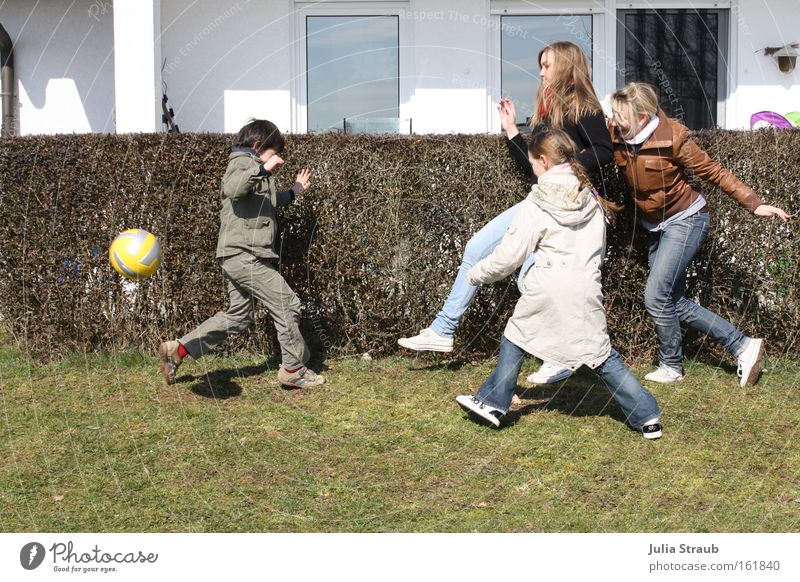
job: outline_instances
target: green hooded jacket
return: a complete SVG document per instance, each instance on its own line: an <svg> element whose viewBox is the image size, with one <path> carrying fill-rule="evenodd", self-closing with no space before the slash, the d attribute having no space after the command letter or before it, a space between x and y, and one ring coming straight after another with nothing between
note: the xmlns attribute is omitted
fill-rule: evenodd
<svg viewBox="0 0 800 582"><path fill-rule="evenodd" d="M216 253L217 258L231 256L244 252L263 258L279 258L274 248L277 231L275 208L290 204L294 198L294 193L290 190L280 192L276 190L274 177L268 172L264 172L262 161L251 151L235 151L230 154L226 171L221 186L220 228Z"/></svg>

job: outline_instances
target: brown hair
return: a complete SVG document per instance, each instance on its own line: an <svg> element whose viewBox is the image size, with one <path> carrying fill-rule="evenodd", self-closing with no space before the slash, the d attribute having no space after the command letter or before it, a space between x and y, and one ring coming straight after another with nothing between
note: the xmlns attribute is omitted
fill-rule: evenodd
<svg viewBox="0 0 800 582"><path fill-rule="evenodd" d="M275 124L267 120L255 119L251 118L239 131L237 135L234 139L233 147L241 147L254 148L259 155L268 149L273 149L276 153L280 154L285 146L285 141L281 133Z"/></svg>
<svg viewBox="0 0 800 582"><path fill-rule="evenodd" d="M553 57L553 80L546 89L542 83L537 92L534 113L530 120L531 127L543 122L555 127L561 127L566 123L577 123L579 119L585 115L600 112L602 108L591 81L591 69L587 57L577 45L568 41L556 41L544 48L538 55L538 61L540 65L546 52L551 50Z"/></svg>
<svg viewBox="0 0 800 582"><path fill-rule="evenodd" d="M577 159L577 149L573 141L567 133L557 128L546 128L534 134L531 139L528 148L529 154L534 157L544 156L554 165L568 163L578 179L581 186L588 188L592 191L609 221L613 220L623 207L607 199L599 194L594 186L588 173L581 163Z"/></svg>

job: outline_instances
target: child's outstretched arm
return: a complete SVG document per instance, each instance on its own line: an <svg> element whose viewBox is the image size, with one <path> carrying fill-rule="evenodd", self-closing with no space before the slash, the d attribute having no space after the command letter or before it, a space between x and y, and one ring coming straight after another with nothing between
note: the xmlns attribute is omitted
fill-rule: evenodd
<svg viewBox="0 0 800 582"><path fill-rule="evenodd" d="M517 213L512 223L508 228L500 244L490 255L473 266L467 274L467 280L469 284L476 285L489 283L497 281L509 275L522 265L531 252L535 250L542 234L540 229L536 225L536 220L531 208L523 206Z"/></svg>
<svg viewBox="0 0 800 582"><path fill-rule="evenodd" d="M277 192L277 206L284 206L289 204L297 197L303 194L311 185L311 171L306 168L299 170L296 176L295 181L290 190Z"/></svg>

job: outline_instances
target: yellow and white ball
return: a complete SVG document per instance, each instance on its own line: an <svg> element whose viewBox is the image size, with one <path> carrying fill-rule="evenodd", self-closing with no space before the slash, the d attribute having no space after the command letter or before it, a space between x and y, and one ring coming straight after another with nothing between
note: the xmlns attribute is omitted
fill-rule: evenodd
<svg viewBox="0 0 800 582"><path fill-rule="evenodd" d="M118 235L111 244L109 251L109 256L111 264L116 271L128 279L139 280L149 277L157 270L160 260L161 253L159 239L145 229L127 229Z"/></svg>

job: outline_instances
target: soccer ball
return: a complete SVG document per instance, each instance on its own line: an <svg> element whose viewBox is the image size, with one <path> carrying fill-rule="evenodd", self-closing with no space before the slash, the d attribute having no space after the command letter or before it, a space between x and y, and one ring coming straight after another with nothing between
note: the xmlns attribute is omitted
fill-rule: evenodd
<svg viewBox="0 0 800 582"><path fill-rule="evenodd" d="M160 243L154 235L143 229L127 229L120 233L114 240L109 249L109 257L111 264L116 271L126 278L136 280L144 279L150 276L157 270L160 260Z"/></svg>

